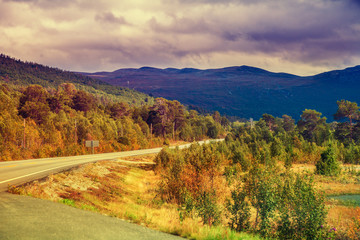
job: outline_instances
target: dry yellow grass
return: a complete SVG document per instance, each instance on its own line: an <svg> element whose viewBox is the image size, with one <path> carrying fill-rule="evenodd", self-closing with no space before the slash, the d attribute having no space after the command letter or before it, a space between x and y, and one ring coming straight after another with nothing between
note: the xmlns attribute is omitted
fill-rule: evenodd
<svg viewBox="0 0 360 240"><path fill-rule="evenodd" d="M314 180L318 189L324 191L326 195L354 194L360 194L360 176L357 176L351 173L348 169L354 169L354 171L360 172L360 165L342 165L343 172L339 176L333 177L314 175ZM293 164L292 170L296 173L303 174L311 174L315 172L315 165L311 164Z"/></svg>
<svg viewBox="0 0 360 240"><path fill-rule="evenodd" d="M334 205L329 208L327 219L328 225L337 229L343 232L346 232L353 221L356 216L357 218L357 212L355 211L355 207L342 206L338 206Z"/></svg>

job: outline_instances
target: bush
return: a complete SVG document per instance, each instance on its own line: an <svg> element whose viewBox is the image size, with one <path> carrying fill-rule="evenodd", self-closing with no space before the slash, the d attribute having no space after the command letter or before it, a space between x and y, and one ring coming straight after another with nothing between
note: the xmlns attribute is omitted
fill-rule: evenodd
<svg viewBox="0 0 360 240"><path fill-rule="evenodd" d="M328 145L330 146L321 154L321 158L316 164L316 173L322 175L331 176L335 176L339 174L340 172L340 165L336 158L336 155L334 147L332 145Z"/></svg>
<svg viewBox="0 0 360 240"><path fill-rule="evenodd" d="M201 193L197 200L195 207L197 211L197 213L202 219L204 224L208 224L210 226L218 224L220 220L221 213L218 206L216 201L217 197L215 191L211 192L205 192Z"/></svg>
<svg viewBox="0 0 360 240"><path fill-rule="evenodd" d="M237 231L243 231L249 228L250 208L256 209L256 217L253 231L257 231L264 237L272 237L282 239L321 239L327 234L322 227L325 222L325 218L327 213L325 209L325 198L323 194L316 192L312 178L295 175L290 172L281 173L275 168L266 168L259 165L255 167L245 176L243 181L236 190L232 191L231 198L227 203L227 208L230 220L229 224L231 228Z"/></svg>
<svg viewBox="0 0 360 240"><path fill-rule="evenodd" d="M325 199L324 195L316 191L314 185L312 178L300 176L287 173L281 182L280 187L280 195L281 201L279 201L279 216L277 234L280 239L321 239L324 233L324 229L320 227L324 224L326 215L325 204Z"/></svg>
<svg viewBox="0 0 360 240"><path fill-rule="evenodd" d="M250 208L250 203L245 199L246 197L246 192L244 192L239 186L238 189L232 191L231 194L232 201L228 200L226 206L230 216L230 220L229 224L230 228L239 232L242 231L247 230L250 226L250 215L251 217Z"/></svg>
<svg viewBox="0 0 360 240"><path fill-rule="evenodd" d="M352 144L345 150L344 162L346 163L355 164L359 164L360 162L360 146L359 146Z"/></svg>

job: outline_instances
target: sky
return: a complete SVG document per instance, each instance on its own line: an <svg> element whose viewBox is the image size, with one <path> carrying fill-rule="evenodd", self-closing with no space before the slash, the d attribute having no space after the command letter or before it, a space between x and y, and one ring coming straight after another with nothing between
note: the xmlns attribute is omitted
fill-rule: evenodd
<svg viewBox="0 0 360 240"><path fill-rule="evenodd" d="M136 68L144 66L163 68L171 67L180 68L190 67L203 69L245 65L263 68L270 71L291 73L304 76L337 69L360 65L360 0L202 0L0 0L0 53L25 61L34 62L67 70L92 72L101 71L113 71L120 68Z"/></svg>

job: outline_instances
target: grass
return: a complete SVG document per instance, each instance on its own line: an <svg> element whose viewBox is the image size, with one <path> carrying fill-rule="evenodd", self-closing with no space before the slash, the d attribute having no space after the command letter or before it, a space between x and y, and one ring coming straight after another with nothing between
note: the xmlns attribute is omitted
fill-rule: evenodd
<svg viewBox="0 0 360 240"><path fill-rule="evenodd" d="M61 199L59 202L69 206L75 207L75 201L70 199Z"/></svg>
<svg viewBox="0 0 360 240"><path fill-rule="evenodd" d="M292 170L297 173L302 174L310 174L314 176L314 180L317 185L317 188L324 191L326 195L331 196L337 195L360 194L360 169L359 165L343 165L342 168L341 174L337 176L326 176L318 175L314 174L315 170L315 166L312 164L293 164Z"/></svg>
<svg viewBox="0 0 360 240"><path fill-rule="evenodd" d="M201 235L204 237L200 239L207 240L220 240L224 239L235 240L258 240L263 239L255 235L251 235L246 233L238 233L234 231L232 231L227 228L221 227L222 226L213 227L209 227L207 226L201 229Z"/></svg>
<svg viewBox="0 0 360 240"><path fill-rule="evenodd" d="M343 195L327 196L330 198L336 200L339 205L348 206L356 207L360 207L360 194L345 194L347 195Z"/></svg>

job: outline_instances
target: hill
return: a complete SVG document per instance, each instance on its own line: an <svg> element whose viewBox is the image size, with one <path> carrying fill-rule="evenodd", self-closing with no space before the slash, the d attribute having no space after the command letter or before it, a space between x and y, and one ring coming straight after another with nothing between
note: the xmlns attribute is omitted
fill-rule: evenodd
<svg viewBox="0 0 360 240"><path fill-rule="evenodd" d="M67 71L30 62L24 62L2 54L0 54L0 83L3 82L9 83L18 86L27 86L32 84L36 84L48 88L55 88L64 83L73 83L78 88L97 95L100 98L112 99L118 101L122 101L137 105L142 105L140 104L146 101L154 102L152 98L145 94L119 86L117 87L98 79L93 78Z"/></svg>
<svg viewBox="0 0 360 240"><path fill-rule="evenodd" d="M0 54L0 161L85 154L90 152L85 143L89 140L95 140L99 141L98 153L156 147L178 140L185 141L192 141L207 138L216 138L225 134L225 128L229 123L226 118L221 117L218 113L213 116L202 116L192 111L188 111L177 101L170 101L163 98L154 99L149 96L139 92L121 87L113 86L100 80L34 63L23 62Z"/></svg>
<svg viewBox="0 0 360 240"><path fill-rule="evenodd" d="M146 67L138 69L121 69L111 72L86 73L85 75L100 79L112 85L123 86L156 96L179 100L184 104L198 106L212 111L216 110L223 114L245 118L253 117L257 119L265 112L279 117L286 113L297 119L305 108L314 109L324 114L327 118L331 119L337 108L336 101L343 99L360 102L360 97L358 93L360 88L360 66L328 72L312 76L303 77L285 73L276 73L253 67L245 66L216 69L199 70L191 68L177 69L173 68L161 69Z"/></svg>

